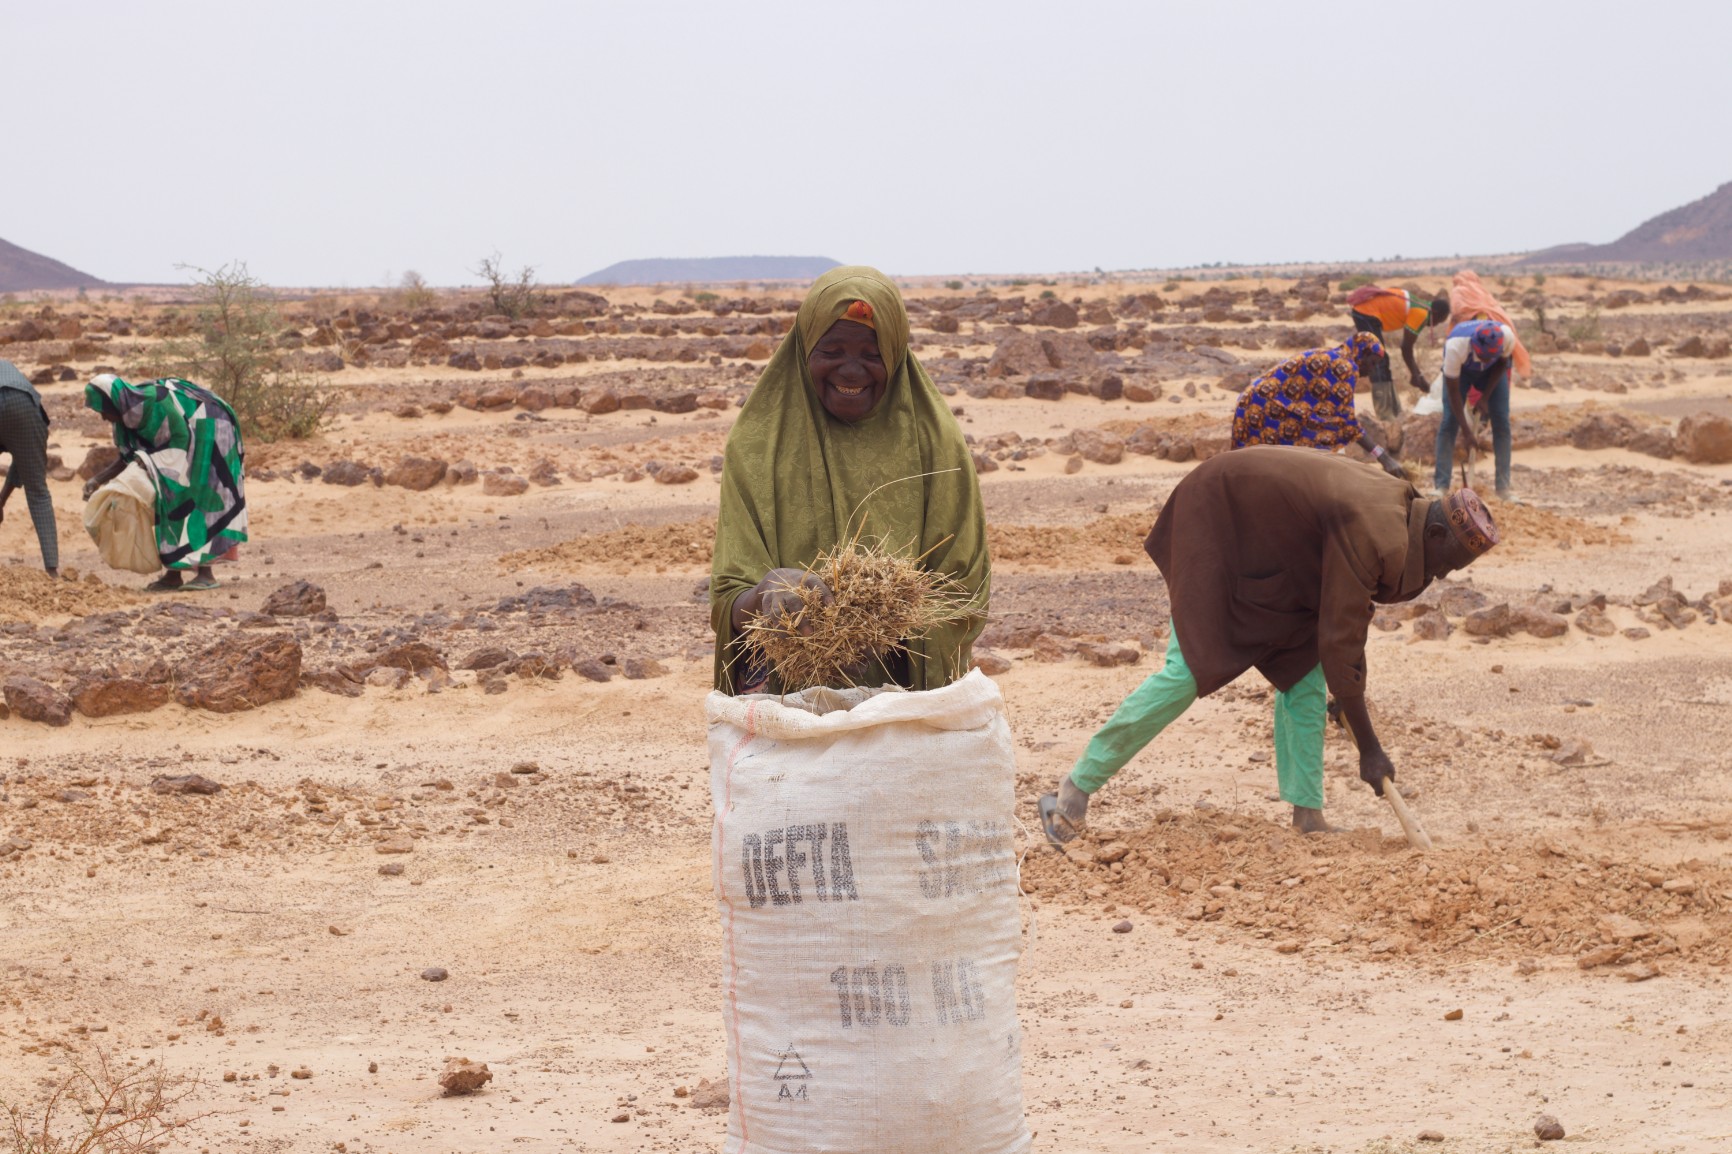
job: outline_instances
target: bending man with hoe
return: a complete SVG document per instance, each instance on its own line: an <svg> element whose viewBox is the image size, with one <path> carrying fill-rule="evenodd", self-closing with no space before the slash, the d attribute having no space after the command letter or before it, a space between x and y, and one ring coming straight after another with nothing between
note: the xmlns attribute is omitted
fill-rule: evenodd
<svg viewBox="0 0 1732 1154"><path fill-rule="evenodd" d="M1477 495L1468 489L1428 502L1411 485L1335 456L1284 447L1255 446L1210 458L1175 487L1145 545L1168 584L1172 611L1165 667L1135 690L1094 737L1057 792L1041 798L1042 825L1055 844L1070 840L1084 827L1089 797L1194 702L1254 667L1277 688L1274 733L1280 796L1293 806L1293 826L1304 833L1328 831L1322 812L1326 687L1337 699L1360 752L1360 775L1379 795L1396 770L1378 740L1367 713L1365 644L1374 604L1409 601L1436 579L1466 566L1497 543L1497 529Z"/></svg>

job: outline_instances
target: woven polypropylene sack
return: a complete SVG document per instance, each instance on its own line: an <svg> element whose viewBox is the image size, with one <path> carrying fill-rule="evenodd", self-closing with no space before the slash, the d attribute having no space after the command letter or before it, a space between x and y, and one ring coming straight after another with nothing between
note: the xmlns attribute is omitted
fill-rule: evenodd
<svg viewBox="0 0 1732 1154"><path fill-rule="evenodd" d="M1021 937L1014 835L1014 752L997 685L977 671L946 687L926 692L813 690L791 696L710 694L707 704L714 812L712 865L724 936L722 982L731 1094L726 1154L1017 1154L1031 1147L1022 1104L1020 1042L1014 987Z"/></svg>

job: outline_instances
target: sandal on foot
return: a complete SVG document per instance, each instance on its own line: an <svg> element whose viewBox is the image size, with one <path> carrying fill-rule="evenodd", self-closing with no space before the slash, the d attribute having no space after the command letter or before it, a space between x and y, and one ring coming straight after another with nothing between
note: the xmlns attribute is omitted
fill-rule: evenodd
<svg viewBox="0 0 1732 1154"><path fill-rule="evenodd" d="M153 593L163 593L177 591L187 587L184 582L167 583L167 576L156 579L145 586L143 591Z"/></svg>
<svg viewBox="0 0 1732 1154"><path fill-rule="evenodd" d="M189 591L202 591L213 590L219 587L219 582L213 578L205 578L186 582L180 587Z"/></svg>

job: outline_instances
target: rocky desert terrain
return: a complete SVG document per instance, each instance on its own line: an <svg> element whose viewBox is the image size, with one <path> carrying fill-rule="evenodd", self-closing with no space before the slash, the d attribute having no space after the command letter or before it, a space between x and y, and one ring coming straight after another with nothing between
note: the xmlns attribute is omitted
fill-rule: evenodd
<svg viewBox="0 0 1732 1154"><path fill-rule="evenodd" d="M247 446L252 535L214 593L144 594L144 578L103 570L81 526L80 483L105 463L106 425L81 407L84 380L139 364L187 327L182 303L143 290L0 306L0 352L39 382L48 406L66 581L42 575L24 501L13 501L0 540L0 1102L36 1111L80 1063L167 1074L185 1088L166 1149L208 1151L701 1151L720 1147L725 1076L702 701L710 679L707 579L721 456L732 418L799 306L797 287L554 290L531 317L503 317L479 294L316 294L286 302L277 347L338 399L319 437ZM1168 620L1164 586L1140 545L1166 494L1195 462L1223 450L1236 391L1273 361L1350 333L1340 278L907 284L916 351L975 446L995 558L993 617L975 656L1004 690L1018 744L1025 938L1020 994L1029 1121L1038 1151L1508 1151L1533 1147L1540 1115L1556 1118L1573 1149L1633 1153L1725 1150L1732 1128L1732 292L1718 285L1489 275L1534 353L1536 375L1514 393L1516 504L1492 503L1505 543L1467 572L1377 616L1370 644L1372 706L1410 803L1438 845L1420 855L1358 778L1347 738L1329 737L1329 811L1350 834L1298 838L1274 795L1269 688L1253 674L1199 704L1098 796L1089 839L1060 854L1040 841L1034 807L1118 703L1158 663ZM1408 416L1373 431L1426 478L1436 418ZM445 1096L439 1076L458 1056L490 1068L477 1092Z"/></svg>

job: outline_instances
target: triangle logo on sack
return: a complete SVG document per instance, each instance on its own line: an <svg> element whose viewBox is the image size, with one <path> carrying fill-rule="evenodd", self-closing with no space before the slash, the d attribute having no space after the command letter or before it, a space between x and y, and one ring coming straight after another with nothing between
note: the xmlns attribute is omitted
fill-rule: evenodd
<svg viewBox="0 0 1732 1154"><path fill-rule="evenodd" d="M777 1070L774 1075L774 1080L784 1081L789 1080L808 1080L814 1077L798 1051L790 1047L780 1054Z"/></svg>

